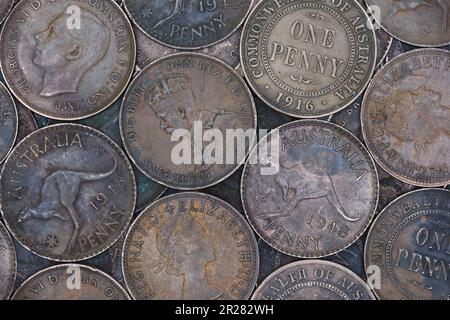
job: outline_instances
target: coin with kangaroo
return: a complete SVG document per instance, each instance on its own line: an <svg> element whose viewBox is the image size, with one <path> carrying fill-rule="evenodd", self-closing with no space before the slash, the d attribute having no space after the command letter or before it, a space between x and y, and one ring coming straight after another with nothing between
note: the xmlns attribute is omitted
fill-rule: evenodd
<svg viewBox="0 0 450 320"><path fill-rule="evenodd" d="M47 127L34 132L17 145L6 161L0 179L0 203L3 219L15 238L26 248L45 258L57 261L74 261L86 259L104 251L118 240L128 226L134 210L136 199L136 183L131 166L121 149L107 136L92 128L79 125L64 124Z"/></svg>

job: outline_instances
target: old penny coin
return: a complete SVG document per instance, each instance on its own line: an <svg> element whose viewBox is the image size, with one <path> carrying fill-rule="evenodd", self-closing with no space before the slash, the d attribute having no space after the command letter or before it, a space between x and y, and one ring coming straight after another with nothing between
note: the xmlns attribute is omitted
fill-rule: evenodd
<svg viewBox="0 0 450 320"><path fill-rule="evenodd" d="M0 53L1 67L7 83L16 97L25 105L35 112L52 119L73 120L89 117L103 110L112 104L125 89L132 75L135 65L136 46L132 27L122 9L113 0L96 1L54 0L24 0L17 4L6 21L0 39ZM80 16L78 22L77 13L80 9Z"/></svg>
<svg viewBox="0 0 450 320"><path fill-rule="evenodd" d="M450 43L449 10L450 4L448 0L366 0L367 5L373 7L379 13L379 17L375 16L382 27L394 37L412 45L426 47L436 47L445 45Z"/></svg>
<svg viewBox="0 0 450 320"><path fill-rule="evenodd" d="M14 286L16 275L17 267L17 263L16 254L12 240L7 230L4 225L0 221L0 300L4 300L8 299L12 292Z"/></svg>
<svg viewBox="0 0 450 320"><path fill-rule="evenodd" d="M21 141L27 136L38 129L38 126L36 121L33 115L29 109L28 109L20 103L16 104L18 116L18 132L16 142L17 143Z"/></svg>
<svg viewBox="0 0 450 320"><path fill-rule="evenodd" d="M350 270L336 263L320 260L306 260L291 263L277 270L266 278L256 290L252 297L252 300L376 300L367 284L354 273Z"/></svg>
<svg viewBox="0 0 450 320"><path fill-rule="evenodd" d="M16 107L14 102L9 92L5 86L0 81L0 164L4 161L8 154L11 150L15 143L18 130L18 116Z"/></svg>
<svg viewBox="0 0 450 320"><path fill-rule="evenodd" d="M104 251L120 238L128 227L134 210L136 198L136 187L132 168L125 155L111 139L97 130L79 125L65 124L50 126L39 130L30 135L17 145L4 164L0 181L0 203L4 221L17 240L28 249L45 258L57 261L75 261L89 258Z"/></svg>
<svg viewBox="0 0 450 320"><path fill-rule="evenodd" d="M142 0L123 0L124 6L129 15L138 28L148 36L162 44L173 48L184 49L197 49L213 45L225 39L229 36L242 24L250 9L252 0L157 0L150 1Z"/></svg>
<svg viewBox="0 0 450 320"><path fill-rule="evenodd" d="M100 270L77 264L63 264L61 265L53 266L38 272L22 284L13 295L13 300L130 300L129 296L116 280ZM81 284L79 289L75 287L77 282Z"/></svg>
<svg viewBox="0 0 450 320"><path fill-rule="evenodd" d="M376 167L366 148L348 131L332 123L316 120L303 120L288 123L273 131L254 148L245 166L242 178L241 193L244 210L252 226L261 238L277 250L290 255L303 258L317 258L331 255L348 247L358 239L368 227L375 213L377 206L379 188ZM278 153L280 157L273 156Z"/></svg>
<svg viewBox="0 0 450 320"><path fill-rule="evenodd" d="M216 59L199 53L179 53L162 58L147 67L134 79L125 96L121 111L120 127L125 149L137 167L146 175L156 181L171 188L186 190L193 190L207 187L220 182L231 175L244 161L246 155L255 142L256 112L252 95L242 78L230 67ZM232 148L226 139L227 131L238 132L238 131L250 132L237 148ZM224 141L222 145L218 143L204 142L202 138L210 130L222 135ZM223 157L216 158L207 156L213 153L210 146L215 146L217 156L221 152ZM180 151L181 141L192 150ZM174 154L179 158L183 159L173 159ZM226 160L234 157L234 161Z"/></svg>
<svg viewBox="0 0 450 320"><path fill-rule="evenodd" d="M448 71L450 67L450 52L439 49L418 49L403 54L393 59L378 72L368 88L364 98L361 113L362 131L368 148L379 165L390 174L403 182L418 186L430 187L443 186L450 183L450 99Z"/></svg>
<svg viewBox="0 0 450 320"><path fill-rule="evenodd" d="M365 250L365 263L366 271L369 275L378 270L381 274L381 287L373 290L379 299L427 299L446 300L450 299L449 267L450 263L450 191L443 189L422 189L410 192L398 198L387 206L376 219L368 234Z"/></svg>
<svg viewBox="0 0 450 320"><path fill-rule="evenodd" d="M4 21L11 9L14 3L14 1L12 0L2 0L0 3L0 25Z"/></svg>
<svg viewBox="0 0 450 320"><path fill-rule="evenodd" d="M240 213L224 201L204 193L189 193L183 192L160 199L146 209L135 221L131 227L125 241L123 253L123 268L125 281L132 297L136 299L189 300L234 299L244 300L249 298L254 289L258 275L259 261L258 249L255 237L250 227Z"/></svg>
<svg viewBox="0 0 450 320"><path fill-rule="evenodd" d="M242 33L240 53L243 70L250 85L258 96L271 107L279 111L295 117L313 118L332 114L350 105L363 91L370 79L376 63L377 50L374 29L364 9L354 0L347 1L277 0L267 0L258 3L246 22Z"/></svg>

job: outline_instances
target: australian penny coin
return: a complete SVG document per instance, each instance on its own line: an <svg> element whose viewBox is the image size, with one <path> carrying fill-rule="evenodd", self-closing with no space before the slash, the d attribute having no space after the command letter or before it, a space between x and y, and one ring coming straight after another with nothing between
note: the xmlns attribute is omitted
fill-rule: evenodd
<svg viewBox="0 0 450 320"><path fill-rule="evenodd" d="M0 202L3 218L13 235L24 247L48 259L59 261L73 261L87 259L104 251L117 241L128 227L134 210L136 198L136 187L132 168L125 155L117 145L108 137L95 129L79 125L64 124L51 126L36 131L17 145L4 164L0 181Z"/></svg>
<svg viewBox="0 0 450 320"><path fill-rule="evenodd" d="M139 0L123 0L124 7L135 24L148 36L166 46L181 49L197 49L213 45L227 38L242 24L250 9L252 0L157 0L150 1Z"/></svg>
<svg viewBox="0 0 450 320"><path fill-rule="evenodd" d="M402 181L413 185L426 187L443 186L450 183L450 131L449 127L450 115L450 99L448 71L450 67L450 52L440 49L418 49L403 54L393 59L378 72L369 86L365 95L361 111L361 119L363 135L367 146L374 158L383 169L393 176Z"/></svg>
<svg viewBox="0 0 450 320"><path fill-rule="evenodd" d="M11 9L14 3L14 0L2 0L0 3L0 24L4 21Z"/></svg>
<svg viewBox="0 0 450 320"><path fill-rule="evenodd" d="M320 260L304 260L289 264L275 271L264 280L256 290L252 297L253 300L376 300L367 284L354 273L350 270L336 263Z"/></svg>
<svg viewBox="0 0 450 320"><path fill-rule="evenodd" d="M18 130L18 116L16 107L12 97L9 92L4 85L0 81L0 163L3 162L14 145L16 138Z"/></svg>
<svg viewBox="0 0 450 320"><path fill-rule="evenodd" d="M33 275L22 284L13 295L13 300L130 300L130 297L117 281L102 271L87 266L76 264L61 264L44 269Z"/></svg>
<svg viewBox="0 0 450 320"><path fill-rule="evenodd" d="M241 193L244 210L252 226L261 238L274 248L286 254L303 258L316 258L332 255L348 247L358 239L369 226L377 208L379 188L376 167L367 150L357 138L346 130L332 123L316 120L302 120L288 123L273 131L254 148L245 166L242 178Z"/></svg>
<svg viewBox="0 0 450 320"><path fill-rule="evenodd" d="M138 168L149 177L162 184L175 189L191 190L204 188L218 183L231 175L244 161L246 155L255 141L256 112L253 98L243 79L230 67L216 59L199 53L179 53L162 58L147 66L133 81L126 93L121 110L120 127L125 149ZM202 138L210 134L216 139L221 139L224 143L208 142ZM231 147L233 141L225 137L235 132L239 146L235 143L236 148ZM246 133L245 137L238 132Z"/></svg>
<svg viewBox="0 0 450 320"><path fill-rule="evenodd" d="M23 0L16 5L4 25L0 40L0 53L1 67L6 81L13 93L22 103L35 112L49 118L64 120L74 120L89 117L103 110L112 104L125 89L131 77L135 67L136 46L132 27L125 14L116 2L111 0L99 1L84 1L64 0L56 2L52 0Z"/></svg>
<svg viewBox="0 0 450 320"><path fill-rule="evenodd" d="M28 109L20 103L16 104L18 116L18 132L17 136L16 143L20 142L23 139L28 135L37 130L38 126L35 119L33 115L29 109Z"/></svg>
<svg viewBox="0 0 450 320"><path fill-rule="evenodd" d="M242 67L250 86L261 99L274 109L295 117L312 118L330 115L348 106L362 93L370 79L376 63L377 55L376 37L371 23L363 7L354 0L346 1L337 1L327 0L323 1L301 0L290 1L269 0L259 2L252 11L243 28L240 51Z"/></svg>
<svg viewBox="0 0 450 320"><path fill-rule="evenodd" d="M123 252L123 269L125 282L132 297L136 299L177 300L248 299L253 291L257 280L259 264L258 248L255 237L250 227L240 213L224 201L206 194L185 192L165 197L152 204L134 221L126 237Z"/></svg>
<svg viewBox="0 0 450 320"><path fill-rule="evenodd" d="M366 0L367 5L371 6L378 13L375 17L384 29L393 36L405 42L416 46L431 47L436 47L450 44L450 38L449 15L450 3L446 0Z"/></svg>
<svg viewBox="0 0 450 320"><path fill-rule="evenodd" d="M17 268L17 263L16 252L11 238L7 230L4 225L0 221L0 300L4 300L8 299L12 292L14 285L16 276Z"/></svg>
<svg viewBox="0 0 450 320"><path fill-rule="evenodd" d="M403 195L392 202L381 212L370 229L367 239L365 250L365 267L368 274L378 275L381 281L374 291L379 299L425 299L446 300L450 299L449 267L450 263L450 191L443 189L419 189Z"/></svg>

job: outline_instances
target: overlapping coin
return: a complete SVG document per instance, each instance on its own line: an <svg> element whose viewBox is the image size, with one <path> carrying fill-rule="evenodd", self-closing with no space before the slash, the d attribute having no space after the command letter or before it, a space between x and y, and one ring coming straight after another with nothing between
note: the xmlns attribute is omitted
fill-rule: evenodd
<svg viewBox="0 0 450 320"><path fill-rule="evenodd" d="M301 120L282 125L277 131L272 132L253 149L246 164L242 178L241 193L244 210L251 224L260 237L277 250L290 255L305 258L317 258L331 255L344 249L356 241L368 227L375 213L379 192L377 171L374 163L365 147L347 130L328 122L316 120Z"/></svg>
<svg viewBox="0 0 450 320"><path fill-rule="evenodd" d="M218 43L230 36L243 22L251 6L252 0L170 0L172 1L160 0L149 1L141 0L124 0L123 2L126 10L133 21L146 35L166 46L182 49L197 49Z"/></svg>
<svg viewBox="0 0 450 320"><path fill-rule="evenodd" d="M17 266L17 261L16 254L12 240L7 230L0 221L0 300L4 300L8 299L11 294L13 289L16 276Z"/></svg>
<svg viewBox="0 0 450 320"><path fill-rule="evenodd" d="M365 260L366 272L381 280L378 287L373 290L379 299L423 299L448 300L450 296L449 269L450 263L450 191L443 189L421 189L406 194L398 198L386 207L376 219L368 234L365 251Z"/></svg>
<svg viewBox="0 0 450 320"><path fill-rule="evenodd" d="M244 26L241 42L240 52L243 70L250 85L258 96L270 106L279 111L295 117L313 118L332 114L348 106L362 93L370 79L376 63L377 51L375 34L371 23L365 11L355 0L345 1L320 1L304 0L288 1L269 0L259 2L251 13Z"/></svg>
<svg viewBox="0 0 450 320"><path fill-rule="evenodd" d="M61 264L63 265L52 266L37 273L23 283L14 294L13 299L16 300L130 300L128 294L120 285L117 281L102 271L89 267L77 264Z"/></svg>
<svg viewBox="0 0 450 320"><path fill-rule="evenodd" d="M5 159L15 143L18 130L18 116L16 107L14 102L9 92L5 86L0 81L0 163L2 163Z"/></svg>
<svg viewBox="0 0 450 320"><path fill-rule="evenodd" d="M2 0L0 3L0 24L4 21L11 9L14 3L14 0Z"/></svg>
<svg viewBox="0 0 450 320"><path fill-rule="evenodd" d="M378 13L375 17L384 29L393 36L403 41L417 46L430 47L439 47L450 43L449 12L450 3L445 0L411 0L407 1L401 0L366 0L366 3L374 9L371 10Z"/></svg>
<svg viewBox="0 0 450 320"><path fill-rule="evenodd" d="M250 227L239 212L228 204L210 195L199 193L179 193L159 200L150 206L135 220L125 240L123 255L123 268L125 280L131 296L136 299L177 300L248 299L254 290L258 274L259 258L256 240Z"/></svg>
<svg viewBox="0 0 450 320"><path fill-rule="evenodd" d="M266 278L253 294L252 299L257 300L376 300L366 283L350 270L335 263L321 260L306 260L292 263L285 266L277 270Z"/></svg>
<svg viewBox="0 0 450 320"><path fill-rule="evenodd" d="M132 168L125 155L115 143L99 131L80 125L64 124L46 127L35 132L18 144L6 161L2 170L0 184L0 203L3 219L14 236L23 246L43 257L58 261L73 261L86 259L104 251L114 243L126 230L133 214L136 198L136 187Z"/></svg>
<svg viewBox="0 0 450 320"><path fill-rule="evenodd" d="M149 177L162 184L176 189L189 190L204 188L218 183L231 175L244 162L245 157L256 139L256 112L252 95L242 78L230 67L216 59L199 53L179 53L162 58L145 68L132 82L125 96L121 111L120 127L125 149L138 168ZM226 138L231 134L238 137L232 141Z"/></svg>
<svg viewBox="0 0 450 320"><path fill-rule="evenodd" d="M361 113L362 130L366 144L374 158L382 168L390 174L403 182L418 186L430 187L443 186L450 183L450 99L448 70L450 66L450 52L440 49L418 49L403 54L393 59L378 72L368 88L364 98Z"/></svg>
<svg viewBox="0 0 450 320"><path fill-rule="evenodd" d="M56 2L52 0L23 0L15 6L4 25L0 40L0 56L1 66L6 82L16 97L25 105L34 111L49 118L65 120L74 120L88 117L101 111L113 103L126 88L135 66L136 46L132 27L122 9L112 0L96 1L84 1L64 0Z"/></svg>

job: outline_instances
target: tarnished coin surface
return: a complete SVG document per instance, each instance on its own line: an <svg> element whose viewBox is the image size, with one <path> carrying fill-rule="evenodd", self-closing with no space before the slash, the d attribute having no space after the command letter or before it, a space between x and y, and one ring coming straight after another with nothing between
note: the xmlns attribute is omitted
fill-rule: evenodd
<svg viewBox="0 0 450 320"><path fill-rule="evenodd" d="M266 0L258 3L246 22L242 34L240 51L242 66L247 79L257 95L270 106L279 111L295 117L303 117L308 118L325 116L336 112L346 107L362 93L370 79L376 63L376 40L373 27L364 9L355 0L343 1Z"/></svg>
<svg viewBox="0 0 450 320"><path fill-rule="evenodd" d="M136 44L131 24L122 9L112 0L96 1L54 0L41 0L37 1L25 0L17 4L6 21L0 39L0 53L1 67L7 83L16 97L25 105L34 111L49 118L64 120L74 120L89 117L103 110L113 103L123 92L130 79L135 67Z"/></svg>
<svg viewBox="0 0 450 320"><path fill-rule="evenodd" d="M179 53L162 58L145 68L134 80L127 91L121 109L120 129L125 148L133 161L140 170L149 177L162 184L176 189L193 190L207 187L220 182L232 174L244 160L245 156L255 140L256 112L252 95L242 78L230 67L216 59L199 53ZM240 141L237 148L230 147L232 142L226 139L227 134L232 133L242 137L239 132L249 132L244 139L234 139ZM220 135L224 143L214 142L215 136L208 142L202 140L204 136L213 136ZM204 157L212 153L211 148L215 149L215 157Z"/></svg>
<svg viewBox="0 0 450 320"><path fill-rule="evenodd" d="M12 292L14 285L16 276L17 268L17 263L16 254L12 240L7 230L4 225L0 221L0 300L4 300L8 299Z"/></svg>
<svg viewBox="0 0 450 320"><path fill-rule="evenodd" d="M0 81L0 164L4 161L8 154L11 150L15 143L18 130L18 116L16 107L12 97L6 87Z"/></svg>
<svg viewBox="0 0 450 320"><path fill-rule="evenodd" d="M122 99L118 99L112 106L100 113L92 117L76 122L79 124L88 126L98 130L105 134L121 147L123 150L123 145L119 128L119 118ZM133 171L135 175L137 190L137 198L135 211L139 212L146 208L151 203L163 194L167 188L147 177L143 174L138 169L133 166ZM59 123L56 121L50 121L50 124Z"/></svg>
<svg viewBox="0 0 450 320"><path fill-rule="evenodd" d="M224 201L204 193L179 193L160 199L150 206L135 220L126 238L123 253L123 268L125 281L132 297L136 299L152 299L173 300L248 299L253 291L257 280L259 264L259 258L256 240L252 230L240 213Z"/></svg>
<svg viewBox="0 0 450 320"><path fill-rule="evenodd" d="M375 17L383 28L394 37L413 45L427 47L436 47L450 44L449 10L450 4L447 0L366 0L367 5L372 6L379 13L379 17Z"/></svg>
<svg viewBox="0 0 450 320"><path fill-rule="evenodd" d="M16 143L18 143L25 138L25 137L38 129L38 126L36 121L32 113L26 107L19 103L16 104L18 116L18 132L17 136Z"/></svg>
<svg viewBox="0 0 450 320"><path fill-rule="evenodd" d="M14 3L14 0L4 0L0 1L0 24L2 23L7 16L11 9Z"/></svg>
<svg viewBox="0 0 450 320"><path fill-rule="evenodd" d="M277 250L290 255L305 258L314 258L328 256L341 251L356 241L365 231L374 216L377 205L379 188L376 167L366 148L348 131L332 123L316 120L301 120L286 124L278 128L279 136L279 149L276 148L276 136L273 131L253 149L244 169L241 187L241 193L244 210L251 224L260 237ZM273 156L264 156L265 150L279 151L279 159ZM267 171L270 167L279 169ZM255 160L258 152L260 158Z"/></svg>
<svg viewBox="0 0 450 320"><path fill-rule="evenodd" d="M131 166L125 155L112 140L97 130L79 125L65 124L50 126L39 130L30 135L17 145L6 161L2 170L0 185L0 203L4 220L16 239L25 247L43 257L57 261L73 261L86 259L104 251L120 238L127 228L133 214L136 198L136 190L135 181Z"/></svg>
<svg viewBox="0 0 450 320"><path fill-rule="evenodd" d="M364 98L361 113L362 130L366 144L375 159L382 168L390 174L406 183L423 187L443 186L450 183L450 96L448 71L450 67L450 52L440 49L419 49L410 51L395 58L383 67L376 75L368 88Z"/></svg>
<svg viewBox="0 0 450 320"><path fill-rule="evenodd" d="M124 0L123 2L126 10L131 18L140 29L148 36L164 45L174 48L185 49L196 49L213 45L225 39L229 36L241 25L250 9L252 0L155 0L151 1L141 0Z"/></svg>
<svg viewBox="0 0 450 320"><path fill-rule="evenodd" d="M254 300L375 300L374 296L365 282L350 270L336 263L320 260L306 260L292 263L285 266L277 270L268 277L257 289L251 298Z"/></svg>
<svg viewBox="0 0 450 320"><path fill-rule="evenodd" d="M368 234L365 251L365 265L367 273L381 272L381 286L374 291L379 299L427 299L446 300L450 299L449 267L450 263L450 191L443 189L421 189L406 194L398 198L387 206L376 219Z"/></svg>
<svg viewBox="0 0 450 320"><path fill-rule="evenodd" d="M13 295L13 300L131 300L127 293L120 285L117 281L102 271L86 266L78 264L64 264L53 266L38 272L22 284ZM79 289L75 286L79 284Z"/></svg>

